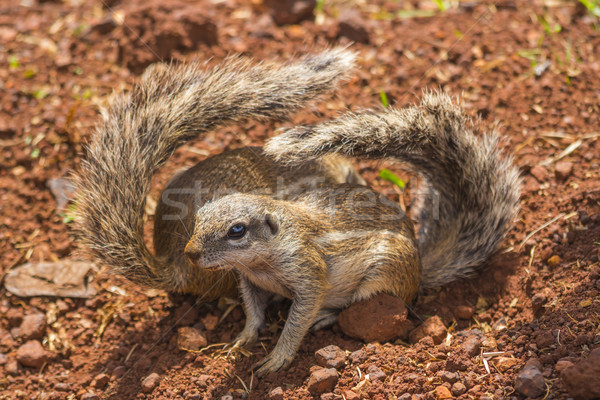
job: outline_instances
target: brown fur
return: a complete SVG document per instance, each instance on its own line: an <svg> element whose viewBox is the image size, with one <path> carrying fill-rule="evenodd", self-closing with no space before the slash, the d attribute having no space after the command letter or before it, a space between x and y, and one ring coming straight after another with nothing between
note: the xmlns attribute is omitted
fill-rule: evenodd
<svg viewBox="0 0 600 400"><path fill-rule="evenodd" d="M389 109L379 112L351 113L332 121L309 127L297 127L271 139L265 146L265 151L284 164L293 165L327 154L335 153L379 159L390 158L406 163L427 180L422 192L422 205L419 216L420 228L418 238L423 267L422 285L426 287L439 286L469 275L497 249L517 214L520 191L519 174L510 157L502 158L497 145L498 137L494 131L479 139L473 133L471 121L447 95L439 93L425 94L420 107L411 107L401 110Z"/></svg>
<svg viewBox="0 0 600 400"><path fill-rule="evenodd" d="M77 177L77 231L80 241L97 257L131 280L139 284L201 295L207 301L233 290L234 282L232 274L196 273L187 283L190 264L182 256L185 244L181 238L184 221L162 221L162 198L157 217L157 254L153 255L143 241L143 211L153 173L183 144L222 125L250 118L261 120L285 118L317 96L333 89L353 66L354 53L341 49L332 49L313 56L308 56L288 65L264 64L253 65L239 58L228 59L219 67L204 72L198 63L151 66L130 93L117 98L103 114L103 119L89 143L87 156ZM293 176L286 167L269 167L272 163L258 150L244 150L207 162L179 176L190 185L197 184L211 189L228 184L235 190L248 191L277 187L276 176L279 171L286 171L287 176ZM342 172L353 174L348 163L338 158L312 164L304 169L323 184L343 181ZM192 218L196 210L190 208L187 218ZM297 184L298 178L292 182L283 182L284 186ZM254 170L255 174L245 175L247 170ZM201 177L195 171L206 172Z"/></svg>
<svg viewBox="0 0 600 400"><path fill-rule="evenodd" d="M186 255L200 268L239 271L247 325L233 345L240 346L254 341L263 322L267 299L272 292L292 299L292 306L279 341L271 353L257 364L259 375L276 371L287 366L293 360L302 339L311 326L318 328L333 322L340 310L354 302L367 298L379 292L385 292L398 296L408 303L412 302L420 285L420 261L412 224L398 205L384 198L368 187L348 184L339 184L307 191L304 195L288 200L278 200L271 197L251 194L232 194L208 203L198 210L192 237L186 247ZM227 237L232 226L246 226L246 234L240 238Z"/></svg>

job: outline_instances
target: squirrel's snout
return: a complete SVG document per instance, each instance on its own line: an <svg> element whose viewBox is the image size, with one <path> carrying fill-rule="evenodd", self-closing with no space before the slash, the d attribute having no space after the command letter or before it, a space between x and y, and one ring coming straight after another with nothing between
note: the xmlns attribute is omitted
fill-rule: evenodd
<svg viewBox="0 0 600 400"><path fill-rule="evenodd" d="M198 262L202 255L201 251L197 247L193 245L192 241L189 241L186 246L184 252L184 253L189 260L194 264L198 263Z"/></svg>

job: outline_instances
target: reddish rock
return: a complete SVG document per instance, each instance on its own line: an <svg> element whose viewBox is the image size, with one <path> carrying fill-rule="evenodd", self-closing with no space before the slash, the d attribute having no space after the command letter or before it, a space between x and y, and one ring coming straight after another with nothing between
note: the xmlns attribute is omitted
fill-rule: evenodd
<svg viewBox="0 0 600 400"><path fill-rule="evenodd" d="M10 327L16 327L20 325L22 323L23 319L23 310L20 308L12 308L7 311L6 315L6 319L8 320Z"/></svg>
<svg viewBox="0 0 600 400"><path fill-rule="evenodd" d="M151 374L147 376L142 380L141 385L142 391L145 393L151 393L154 389L159 383L160 379L160 376L156 373L151 373Z"/></svg>
<svg viewBox="0 0 600 400"><path fill-rule="evenodd" d="M9 359L6 363L4 367L7 374L13 376L15 376L19 374L19 367L18 363L16 359Z"/></svg>
<svg viewBox="0 0 600 400"><path fill-rule="evenodd" d="M99 388L103 388L110 380L110 376L104 373L103 373L96 375L93 380L91 385L94 387Z"/></svg>
<svg viewBox="0 0 600 400"><path fill-rule="evenodd" d="M16 358L19 363L25 366L38 368L42 366L48 359L48 353L44 349L39 341L35 340L30 340L18 348L16 354Z"/></svg>
<svg viewBox="0 0 600 400"><path fill-rule="evenodd" d="M365 43L369 43L369 35L365 25L365 20L358 11L349 8L341 13L338 19L338 35L349 39L356 42Z"/></svg>
<svg viewBox="0 0 600 400"><path fill-rule="evenodd" d="M563 181L567 179L572 173L573 167L573 163L565 161L561 162L557 162L555 168L555 175L557 179Z"/></svg>
<svg viewBox="0 0 600 400"><path fill-rule="evenodd" d="M463 350L468 356L473 357L479 354L480 349L481 345L481 340L477 337L473 335L468 337L465 340L460 346L461 350Z"/></svg>
<svg viewBox="0 0 600 400"><path fill-rule="evenodd" d="M369 374L370 380L375 381L379 380L380 381L384 381L386 376L385 372L384 372L378 367L374 365L370 365L367 369L367 374Z"/></svg>
<svg viewBox="0 0 600 400"><path fill-rule="evenodd" d="M199 330L192 327L182 327L178 329L177 342L178 348L184 350L192 350L196 351L199 350L207 345L207 340L202 331Z"/></svg>
<svg viewBox="0 0 600 400"><path fill-rule="evenodd" d="M573 366L563 369L560 374L563 383L571 396L577 399L586 400L600 398L600 348L595 348L588 357L575 362Z"/></svg>
<svg viewBox="0 0 600 400"><path fill-rule="evenodd" d="M511 357L499 357L494 360L494 364L499 371L501 372L505 372L519 363L519 360L515 358Z"/></svg>
<svg viewBox="0 0 600 400"><path fill-rule="evenodd" d="M60 383L56 383L54 387L55 390L61 392L68 392L70 391L70 387L68 383L62 382L58 382Z"/></svg>
<svg viewBox="0 0 600 400"><path fill-rule="evenodd" d="M23 319L18 330L18 336L25 340L37 339L41 339L45 334L47 326L46 317L43 313L35 313L26 315Z"/></svg>
<svg viewBox="0 0 600 400"><path fill-rule="evenodd" d="M450 391L447 387L443 386L437 386L435 390L436 397L441 400L442 399L451 399L452 397L452 395Z"/></svg>
<svg viewBox="0 0 600 400"><path fill-rule="evenodd" d="M368 357L367 353L363 350L356 350L350 354L349 358L352 363L360 363L365 361Z"/></svg>
<svg viewBox="0 0 600 400"><path fill-rule="evenodd" d="M343 396L344 396L346 400L360 400L360 396L358 394L351 390L346 390L343 392Z"/></svg>
<svg viewBox="0 0 600 400"><path fill-rule="evenodd" d="M532 175L535 177L538 182L543 183L547 181L548 175L546 168L542 166L538 165L535 166L530 169L531 176Z"/></svg>
<svg viewBox="0 0 600 400"><path fill-rule="evenodd" d="M465 393L467 389L465 385L463 383L459 382L456 382L452 385L451 390L452 395L457 396L459 396Z"/></svg>
<svg viewBox="0 0 600 400"><path fill-rule="evenodd" d="M536 397L540 396L544 393L546 388L542 373L536 366L529 364L518 373L515 382L515 390L522 395L528 397Z"/></svg>
<svg viewBox="0 0 600 400"><path fill-rule="evenodd" d="M445 338L447 333L447 329L441 320L438 316L433 316L425 321L425 322L410 332L409 339L411 343L417 343L422 339L426 337L431 337L435 344L440 344Z"/></svg>
<svg viewBox="0 0 600 400"><path fill-rule="evenodd" d="M264 0L264 5L269 8L271 16L276 24L279 25L295 24L303 20L313 18L313 11L316 5L316 0Z"/></svg>
<svg viewBox="0 0 600 400"><path fill-rule="evenodd" d="M337 383L338 379L338 374L335 368L323 368L313 372L310 376L308 382L307 387L310 393L315 394L319 394L332 391Z"/></svg>
<svg viewBox="0 0 600 400"><path fill-rule="evenodd" d="M574 363L568 360L564 360L560 359L562 360L557 361L555 365L555 371L559 373L568 368L572 367L574 364Z"/></svg>
<svg viewBox="0 0 600 400"><path fill-rule="evenodd" d="M319 365L326 368L334 368L338 369L346 364L345 363L346 355L344 351L338 347L334 345L330 345L323 348L319 350L315 353L316 360Z"/></svg>
<svg viewBox="0 0 600 400"><path fill-rule="evenodd" d="M551 331L542 331L537 334L535 341L538 348L541 349L549 347L554 344L556 340L554 336Z"/></svg>
<svg viewBox="0 0 600 400"><path fill-rule="evenodd" d="M462 305L457 307L456 307L454 311L455 318L467 320L471 319L474 314L474 310L473 307Z"/></svg>
<svg viewBox="0 0 600 400"><path fill-rule="evenodd" d="M440 371L435 374L445 382L451 383L451 384L458 381L459 379L459 374L455 372L445 371Z"/></svg>
<svg viewBox="0 0 600 400"><path fill-rule="evenodd" d="M269 399L272 400L283 400L284 398L284 392L282 388L281 387L277 387L270 391L269 395Z"/></svg>
<svg viewBox="0 0 600 400"><path fill-rule="evenodd" d="M340 313L338 318L338 322L343 332L347 335L354 338L360 339L366 342L383 342L390 341L397 338L406 338L409 330L412 326L411 322L407 320L407 310L402 300L396 297L386 294L379 294L371 298L355 303Z"/></svg>

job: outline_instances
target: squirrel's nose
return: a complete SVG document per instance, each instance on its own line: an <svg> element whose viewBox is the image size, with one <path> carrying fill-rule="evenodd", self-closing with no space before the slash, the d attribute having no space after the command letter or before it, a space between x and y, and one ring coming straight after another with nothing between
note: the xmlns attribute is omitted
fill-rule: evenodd
<svg viewBox="0 0 600 400"><path fill-rule="evenodd" d="M201 253L198 248L195 247L192 243L192 241L191 241L187 243L187 244L184 251L185 254L191 262L196 263L200 258L202 254Z"/></svg>

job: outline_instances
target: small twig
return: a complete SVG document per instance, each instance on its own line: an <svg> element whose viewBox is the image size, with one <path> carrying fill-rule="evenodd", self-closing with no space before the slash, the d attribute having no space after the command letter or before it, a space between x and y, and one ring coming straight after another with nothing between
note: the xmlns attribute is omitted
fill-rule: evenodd
<svg viewBox="0 0 600 400"><path fill-rule="evenodd" d="M542 230L547 227L561 218L565 216L565 215L566 214L562 213L557 216L551 220L545 223L544 224L533 231L526 236L521 243L518 248L518 251L522 251L521 250L523 246L529 239Z"/></svg>
<svg viewBox="0 0 600 400"><path fill-rule="evenodd" d="M579 147L580 147L583 142L582 138L577 140L568 146L568 147L563 150L560 154L555 157L551 157L547 159L539 165L547 166L565 157L570 154L574 151Z"/></svg>

